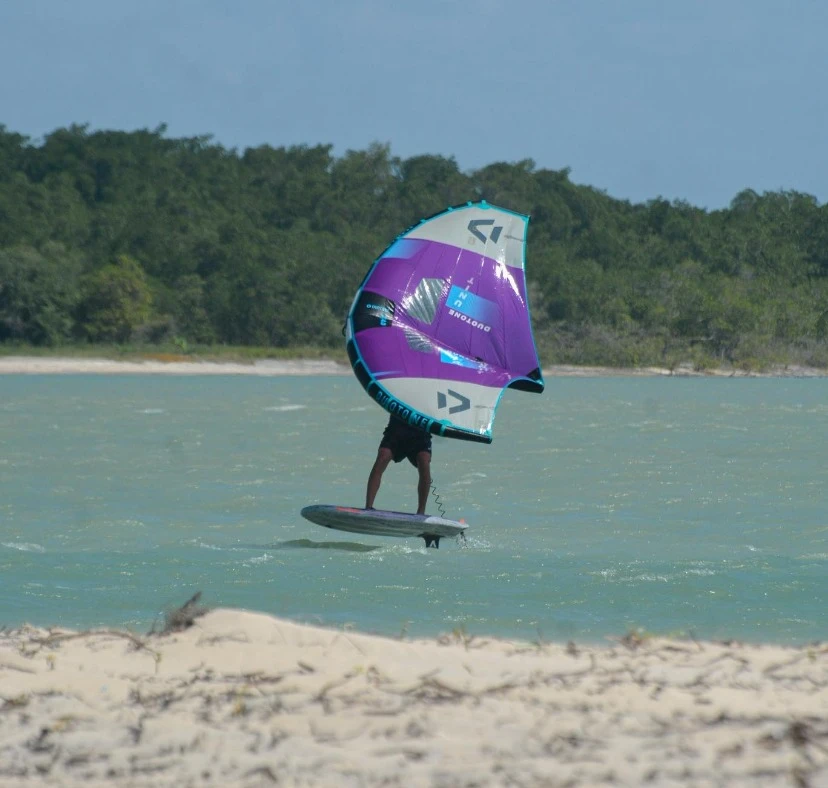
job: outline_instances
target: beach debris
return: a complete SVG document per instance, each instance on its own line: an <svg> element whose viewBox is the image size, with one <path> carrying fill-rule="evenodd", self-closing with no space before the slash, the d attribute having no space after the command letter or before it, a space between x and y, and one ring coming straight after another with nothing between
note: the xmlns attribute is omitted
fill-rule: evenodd
<svg viewBox="0 0 828 788"><path fill-rule="evenodd" d="M164 627L156 633L154 624L149 633L151 635L164 635L185 630L192 626L197 618L209 612L210 608L199 604L203 592L198 591L181 606L165 613L164 618Z"/></svg>

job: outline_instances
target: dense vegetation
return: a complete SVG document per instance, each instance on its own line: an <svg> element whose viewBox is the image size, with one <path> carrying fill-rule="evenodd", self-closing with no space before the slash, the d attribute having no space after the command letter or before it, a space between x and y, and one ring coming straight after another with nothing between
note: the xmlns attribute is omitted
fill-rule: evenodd
<svg viewBox="0 0 828 788"><path fill-rule="evenodd" d="M527 270L536 335L544 362L623 365L674 364L760 366L775 362L828 365L828 207L807 194L740 192L726 210L708 211L659 198L637 205L571 182L567 171L537 170L532 160L493 164L471 173L460 172L454 159L423 155L401 161L383 144L335 158L329 146L228 150L206 138L168 139L163 128L130 132L97 131L78 126L57 130L37 145L0 125L0 343L50 347L91 343L134 343L187 349L217 345L341 349L340 329L353 294L370 263L402 228L449 205L481 199L531 215Z"/></svg>

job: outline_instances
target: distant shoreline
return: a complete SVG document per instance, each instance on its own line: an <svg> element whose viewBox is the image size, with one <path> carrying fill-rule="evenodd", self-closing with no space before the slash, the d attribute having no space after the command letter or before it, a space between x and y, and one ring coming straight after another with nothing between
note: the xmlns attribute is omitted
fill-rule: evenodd
<svg viewBox="0 0 828 788"><path fill-rule="evenodd" d="M297 376L322 375L341 375L350 374L350 366L332 360L316 359L262 359L249 362L226 361L182 360L169 361L152 358L129 360L116 360L104 358L19 356L0 356L0 374L135 374L198 375Z"/></svg>
<svg viewBox="0 0 828 788"><path fill-rule="evenodd" d="M234 361L174 360L169 361L150 358L131 360L117 360L102 358L33 356L0 355L0 374L35 375L92 374L240 375L274 377L279 376L339 376L351 374L350 366L333 360L319 359L260 359L246 363ZM695 370L689 365L682 365L674 369L654 367L628 368L564 365L548 365L543 367L544 377L762 377L817 378L828 377L828 370L797 365L778 366L762 372L726 368L707 370Z"/></svg>

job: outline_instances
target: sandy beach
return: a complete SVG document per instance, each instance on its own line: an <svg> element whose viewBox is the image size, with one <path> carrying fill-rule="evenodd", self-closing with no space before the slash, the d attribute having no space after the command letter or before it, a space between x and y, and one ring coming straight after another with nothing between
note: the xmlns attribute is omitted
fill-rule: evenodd
<svg viewBox="0 0 828 788"><path fill-rule="evenodd" d="M190 620L190 627L151 636L115 631L76 632L28 627L0 632L0 783L4 786L237 786L598 786L828 786L828 644L792 647L625 637L604 646L513 642L479 639L458 632L435 640L409 641L303 625L252 612L217 608Z"/></svg>
<svg viewBox="0 0 828 788"><path fill-rule="evenodd" d="M0 374L157 374L180 375L243 375L266 376L299 375L341 375L352 374L350 366L330 360L260 360L248 363L234 362L193 361L148 359L136 361L126 361L95 358L18 356L0 356Z"/></svg>
<svg viewBox="0 0 828 788"><path fill-rule="evenodd" d="M352 375L350 365L326 359L258 360L248 363L236 362L148 358L134 361L113 360L101 358L20 356L0 356L0 374L157 374L180 375L252 375L256 376L309 375ZM762 372L733 369L695 370L688 363L672 369L656 367L618 368L557 364L543 366L544 377L653 376L699 377L827 377L828 370L796 365L782 366Z"/></svg>

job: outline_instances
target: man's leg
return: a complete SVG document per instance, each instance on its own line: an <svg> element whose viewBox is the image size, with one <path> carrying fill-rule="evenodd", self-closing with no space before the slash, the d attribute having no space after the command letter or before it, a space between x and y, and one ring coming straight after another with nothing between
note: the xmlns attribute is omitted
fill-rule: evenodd
<svg viewBox="0 0 828 788"><path fill-rule="evenodd" d="M417 466L419 478L418 483L418 505L417 514L425 514L431 482L430 465L431 457L431 453L426 451L422 451L417 454Z"/></svg>
<svg viewBox="0 0 828 788"><path fill-rule="evenodd" d="M366 493L366 509L372 509L374 501L380 487L382 476L388 465L393 458L392 450L384 447L380 447L377 454L377 457L369 475Z"/></svg>

